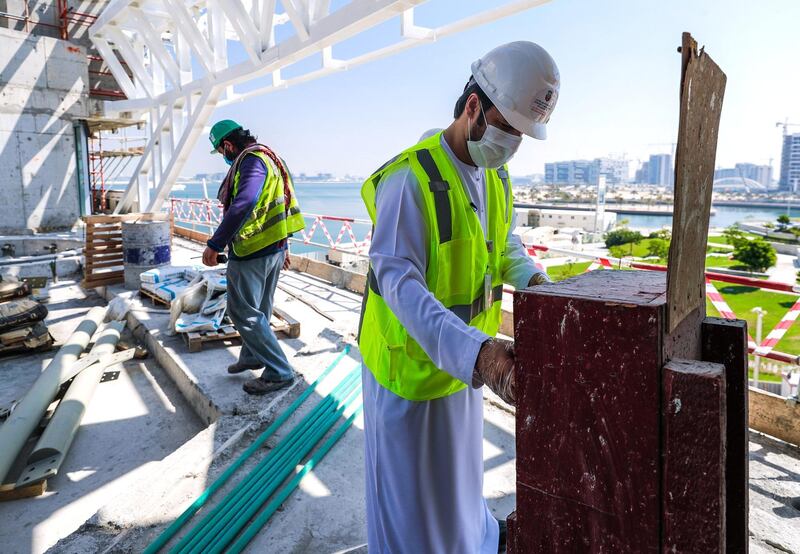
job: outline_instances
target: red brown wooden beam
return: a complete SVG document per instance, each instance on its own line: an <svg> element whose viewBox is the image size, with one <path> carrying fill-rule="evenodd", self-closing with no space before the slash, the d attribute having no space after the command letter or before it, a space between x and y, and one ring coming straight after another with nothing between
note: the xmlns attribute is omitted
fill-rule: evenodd
<svg viewBox="0 0 800 554"><path fill-rule="evenodd" d="M554 284L516 292L514 296L517 406L516 419L517 477L517 507L512 542L515 553L654 552L660 548L660 399L665 296L665 274L652 272L612 272L594 271Z"/></svg>
<svg viewBox="0 0 800 554"><path fill-rule="evenodd" d="M747 326L745 321L709 317L704 320L702 327L702 356L703 360L724 365L726 374L726 418L727 428L726 432L727 454L726 458L727 552L733 554L743 554L748 552L749 475L748 468L748 383Z"/></svg>
<svg viewBox="0 0 800 554"><path fill-rule="evenodd" d="M725 368L720 364L690 360L671 360L663 369L662 422L662 500L663 508L661 552L690 552L694 554L713 554L725 552L725 441Z"/></svg>

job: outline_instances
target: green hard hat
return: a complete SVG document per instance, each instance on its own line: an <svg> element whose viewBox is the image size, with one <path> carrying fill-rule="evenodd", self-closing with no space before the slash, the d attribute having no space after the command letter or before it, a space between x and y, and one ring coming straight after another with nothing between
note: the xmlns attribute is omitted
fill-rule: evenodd
<svg viewBox="0 0 800 554"><path fill-rule="evenodd" d="M228 119L229 120L222 120L213 125L209 134L209 139L213 147L211 153L215 153L224 138L233 131L242 128L242 126L236 122Z"/></svg>

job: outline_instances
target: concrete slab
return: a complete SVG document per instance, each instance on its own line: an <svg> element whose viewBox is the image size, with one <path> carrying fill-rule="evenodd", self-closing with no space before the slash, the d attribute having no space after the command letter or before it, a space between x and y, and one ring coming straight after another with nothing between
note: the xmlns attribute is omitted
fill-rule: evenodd
<svg viewBox="0 0 800 554"><path fill-rule="evenodd" d="M16 553L43 552L78 528L104 504L127 493L131 483L152 466L199 432L203 427L174 385L151 358L143 361L133 360L107 369L120 372L118 379L100 384L87 408L83 421L59 474L48 482L48 491L40 497L0 503L0 542L3 552ZM47 324L58 343L64 342L91 306L105 304L95 292L85 292L74 282L62 282L52 285ZM4 406L25 393L54 354L54 350L0 361L0 405Z"/></svg>
<svg viewBox="0 0 800 554"><path fill-rule="evenodd" d="M166 315L117 287L104 291L109 297L115 294L131 299L133 309L129 317L194 410L212 424L129 484L125 494L114 497L95 513L84 526L52 548L52 552L140 552L175 518L321 373L345 342L353 343L361 297L308 275L289 271L283 273L275 304L301 321L301 337L280 342L301 377L292 389L262 398L248 397L240 388L241 381L258 372L229 377L223 367L238 357L239 345L218 345L190 355L180 339L166 336ZM249 545L248 552L364 552L365 534L363 475L363 424L358 421ZM751 444L751 544L754 552L779 552L773 544L794 545L792 532L800 515L790 504L790 498L799 496L800 457L796 450L757 436ZM515 506L515 412L486 391L484 439L484 493L496 518L505 517ZM195 263L203 247L176 240L173 258L175 264ZM270 449L326 392L322 386L267 444ZM222 498L256 463L252 459L213 497L212 504ZM339 372L356 366L360 360L355 348L339 367ZM286 293L287 289L334 318L331 322L301 301Z"/></svg>
<svg viewBox="0 0 800 554"><path fill-rule="evenodd" d="M242 391L243 382L261 373L249 371L236 375L227 374L226 367L237 360L241 348L239 343L206 343L200 352L190 353L182 336L168 334L169 314L153 306L149 299L138 298L138 291L127 291L121 284L101 289L107 299L117 296L126 299L130 307L129 326L141 334L156 357L203 420L210 424L222 415L256 414L263 408L265 399L248 395ZM305 274L289 271L283 273L280 286L304 299L332 317L334 322L324 318L308 305L279 289L275 297L275 304L301 323L301 335L296 339L280 338L281 346L296 370L304 375L312 374L320 364L317 354L328 352L343 339L353 340L359 317L361 300L360 296L345 290L332 287L327 283ZM173 265L189 265L199 263L192 257L201 254L201 247L176 240L173 246Z"/></svg>

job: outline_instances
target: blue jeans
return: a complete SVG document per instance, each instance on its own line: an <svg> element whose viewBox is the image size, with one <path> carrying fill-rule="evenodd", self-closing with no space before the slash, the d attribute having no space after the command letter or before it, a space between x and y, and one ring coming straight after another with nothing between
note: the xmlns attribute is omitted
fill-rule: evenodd
<svg viewBox="0 0 800 554"><path fill-rule="evenodd" d="M274 294L285 257L285 252L281 251L274 254L249 260L229 260L227 268L227 312L241 336L243 344L240 352L239 363L243 365L262 365L267 366L260 377L265 380L278 381L292 378L294 374L291 366L270 326Z"/></svg>

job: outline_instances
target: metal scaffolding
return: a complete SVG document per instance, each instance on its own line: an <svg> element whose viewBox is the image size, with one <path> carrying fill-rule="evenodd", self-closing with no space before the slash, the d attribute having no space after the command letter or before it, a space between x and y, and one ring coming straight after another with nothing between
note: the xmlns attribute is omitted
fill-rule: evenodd
<svg viewBox="0 0 800 554"><path fill-rule="evenodd" d="M148 141L116 213L127 211L137 206L140 211L159 211L194 145L215 108L317 78L387 56L544 4L550 0L517 0L434 28L416 25L414 8L427 0L353 0L332 4L330 0L147 0L119 0L111 3L90 29L90 36L127 99L106 103L106 112L126 113L147 119ZM394 43L345 59L335 56L336 45L393 18L399 21L399 34ZM313 57L320 59L317 67L290 78L282 78L283 68ZM234 86L263 77L271 77L271 84L242 93L236 92Z"/></svg>

